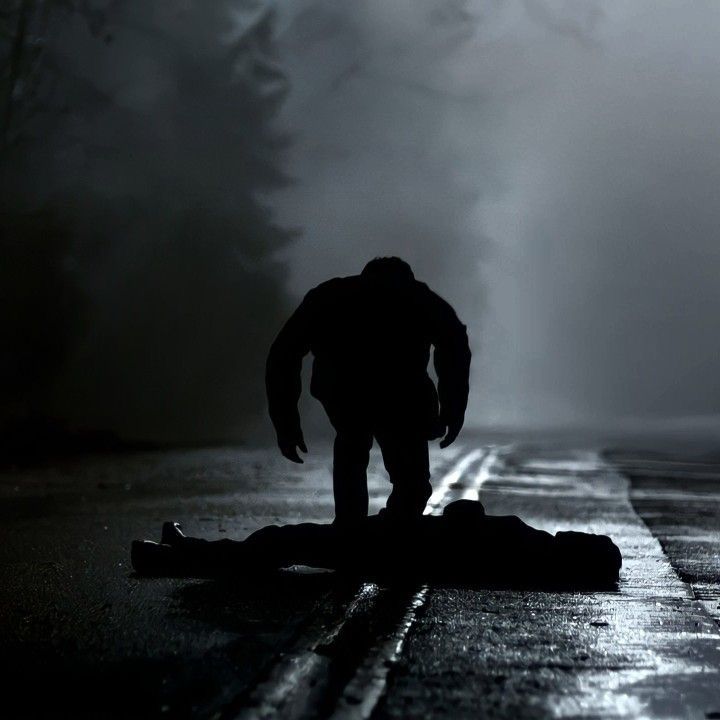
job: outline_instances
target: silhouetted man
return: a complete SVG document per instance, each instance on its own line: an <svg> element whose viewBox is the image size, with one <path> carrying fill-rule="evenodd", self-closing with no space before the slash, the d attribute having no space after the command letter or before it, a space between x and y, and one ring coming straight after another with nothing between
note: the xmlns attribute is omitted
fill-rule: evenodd
<svg viewBox="0 0 720 720"><path fill-rule="evenodd" d="M469 386L470 353L466 330L449 304L416 279L409 265L397 257L372 259L359 275L329 280L310 291L280 332L272 346L267 360L266 381L269 409L282 455L301 464L298 449L307 453L297 406L301 390L302 358L310 351L314 357L310 391L323 405L337 433L334 445L333 484L337 524L353 524L363 520L368 513L367 469L373 438L377 439L393 488L386 507L390 517L403 520L421 516L431 492L427 441L444 436L440 444L444 449L454 441L463 426ZM437 391L427 372L431 345L434 349L434 364L438 380Z"/></svg>

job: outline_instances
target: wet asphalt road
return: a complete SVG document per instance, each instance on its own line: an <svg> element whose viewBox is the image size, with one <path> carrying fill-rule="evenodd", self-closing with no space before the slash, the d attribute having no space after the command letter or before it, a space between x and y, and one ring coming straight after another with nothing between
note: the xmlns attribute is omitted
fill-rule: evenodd
<svg viewBox="0 0 720 720"><path fill-rule="evenodd" d="M127 559L130 539L157 536L162 520L179 518L190 535L240 538L268 523L332 519L328 448L317 448L304 466L291 466L272 451L221 449L96 458L1 474L0 625L4 715L19 717L482 717L720 717L720 646L718 596L720 544L720 463L640 452L604 453L545 444L493 446L469 443L432 456L436 504L479 494L489 513L516 515L549 531L574 529L611 534L624 554L624 569L617 593L549 593L449 588L386 588L337 580L331 573L291 572L263 581L240 578L233 582L133 578ZM382 507L388 487L375 455L370 479L372 511ZM482 562L483 548L457 548L472 562Z"/></svg>

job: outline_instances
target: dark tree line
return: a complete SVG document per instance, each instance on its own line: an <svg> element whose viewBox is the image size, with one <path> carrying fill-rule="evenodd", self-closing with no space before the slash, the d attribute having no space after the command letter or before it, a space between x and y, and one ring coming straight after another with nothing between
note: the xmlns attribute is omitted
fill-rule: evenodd
<svg viewBox="0 0 720 720"><path fill-rule="evenodd" d="M276 130L276 117L289 87L274 50L272 11L241 1L182 4L126 0L107 1L17 0L2 12L0 46L2 61L2 144L0 159L0 273L3 388L0 415L5 436L40 435L39 426L69 433L104 430L124 438L181 441L237 438L262 405L262 361L269 340L285 310L284 269L274 256L295 234L275 223L268 196L289 182L281 168L288 140Z"/></svg>

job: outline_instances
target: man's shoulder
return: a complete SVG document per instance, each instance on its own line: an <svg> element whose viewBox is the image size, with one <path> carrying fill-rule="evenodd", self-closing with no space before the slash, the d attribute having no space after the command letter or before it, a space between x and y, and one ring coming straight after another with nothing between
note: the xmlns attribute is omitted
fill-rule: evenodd
<svg viewBox="0 0 720 720"><path fill-rule="evenodd" d="M427 305L431 309L446 303L442 298L425 283L417 280L414 280L414 290L418 298Z"/></svg>
<svg viewBox="0 0 720 720"><path fill-rule="evenodd" d="M420 281L415 279L413 281L413 285L415 292L421 295L428 297L434 296L436 295L425 282Z"/></svg>
<svg viewBox="0 0 720 720"><path fill-rule="evenodd" d="M421 302L432 321L440 325L455 324L462 324L453 306L447 300L437 293L424 283L418 282L418 295L421 299Z"/></svg>
<svg viewBox="0 0 720 720"><path fill-rule="evenodd" d="M340 295L353 290L358 287L360 278L356 275L354 276L340 277L332 278L321 283L307 293L306 298L316 300L329 300Z"/></svg>

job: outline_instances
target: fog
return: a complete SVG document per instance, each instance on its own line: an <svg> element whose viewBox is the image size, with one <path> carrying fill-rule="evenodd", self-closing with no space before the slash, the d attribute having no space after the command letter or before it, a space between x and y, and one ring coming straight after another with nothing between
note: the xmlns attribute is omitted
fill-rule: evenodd
<svg viewBox="0 0 720 720"><path fill-rule="evenodd" d="M290 305L285 287L286 267L272 255L296 236L294 229L276 224L266 197L289 183L282 166L286 140L273 123L288 87L275 56L273 15L262 8L244 14L232 12L245 2L125 2L17 4L33 9L21 44L26 50L14 71L17 77L2 145L3 251L12 260L1 269L3 283L11 301L3 306L5 392L2 407L5 423L54 424L72 433L106 431L125 439L180 442L238 440L264 409L263 356ZM23 24L10 15L9 30L17 36Z"/></svg>
<svg viewBox="0 0 720 720"><path fill-rule="evenodd" d="M31 17L32 40L43 52L26 56L12 94L12 123L5 114L2 166L4 328L2 421L48 417L71 427L109 430L123 437L176 441L242 439L267 430L262 393L262 360L274 332L305 291L330 276L356 273L374 255L398 254L411 262L417 275L453 303L470 331L474 357L469 423L480 426L609 426L696 421L719 411L720 385L717 379L720 248L716 240L720 170L720 6L713 2L509 0L505 2L297 0L280 4L243 0L171 3L128 1L70 4L37 3L53 12Z"/></svg>
<svg viewBox="0 0 720 720"><path fill-rule="evenodd" d="M294 289L306 288L327 274L352 272L370 255L395 251L411 260L418 274L453 302L470 329L475 354L470 420L478 424L614 426L686 419L716 413L720 404L717 367L720 345L716 316L720 305L720 247L716 238L719 216L720 134L720 7L710 2L526 2L431 3L307 3L321 16L302 16L290 68L295 90L285 110L298 138L290 171L300 179L285 206L286 216L305 227L305 240L291 249Z"/></svg>

